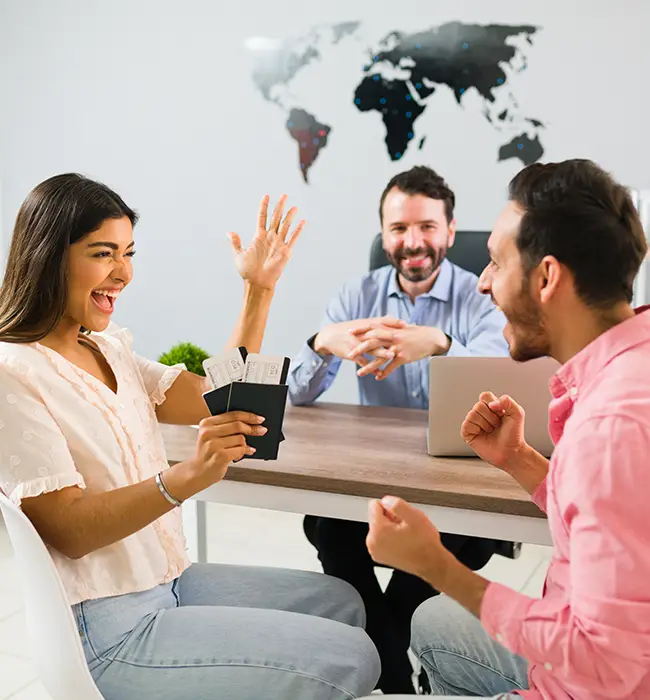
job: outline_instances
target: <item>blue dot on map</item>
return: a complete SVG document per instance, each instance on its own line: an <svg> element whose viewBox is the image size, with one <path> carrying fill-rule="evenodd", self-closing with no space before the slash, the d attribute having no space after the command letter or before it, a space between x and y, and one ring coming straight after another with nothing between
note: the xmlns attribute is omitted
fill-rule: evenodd
<svg viewBox="0 0 650 700"><path fill-rule="evenodd" d="M354 99L355 104L359 105L361 102L360 98L355 98L355 101Z"/></svg>
<svg viewBox="0 0 650 700"><path fill-rule="evenodd" d="M408 138L411 139L415 136L414 135L413 132L408 132Z"/></svg>
<svg viewBox="0 0 650 700"><path fill-rule="evenodd" d="M319 139L314 137L313 142L314 145L318 145L319 143Z"/></svg>
<svg viewBox="0 0 650 700"><path fill-rule="evenodd" d="M406 113L406 117L409 118L411 118L412 114L412 112L408 111Z"/></svg>
<svg viewBox="0 0 650 700"><path fill-rule="evenodd" d="M502 79L501 77L497 79L497 83L500 84L504 83L503 82L503 77Z"/></svg>
<svg viewBox="0 0 650 700"><path fill-rule="evenodd" d="M294 125L292 121L288 121L287 124L287 126L289 129L293 127Z"/></svg>
<svg viewBox="0 0 650 700"><path fill-rule="evenodd" d="M517 148L520 150L524 149L523 148L523 144L522 143L518 143L520 144L517 144Z"/></svg>
<svg viewBox="0 0 650 700"><path fill-rule="evenodd" d="M415 48L419 50L420 48L421 50L421 44L417 43L416 45L415 43Z"/></svg>
<svg viewBox="0 0 650 700"><path fill-rule="evenodd" d="M301 142L301 146L302 148L306 148L307 145L306 142Z"/></svg>
<svg viewBox="0 0 650 700"><path fill-rule="evenodd" d="M381 99L380 97L380 103L382 104L386 104L386 98L382 97Z"/></svg>
<svg viewBox="0 0 650 700"><path fill-rule="evenodd" d="M401 156L401 152L396 152L395 154L396 158L400 158Z"/></svg>
<svg viewBox="0 0 650 700"><path fill-rule="evenodd" d="M378 74L375 74L373 77L373 78L375 81L379 81L380 77Z"/></svg>
<svg viewBox="0 0 650 700"><path fill-rule="evenodd" d="M459 91L460 94L463 94L465 92L465 88L460 88Z"/></svg>
<svg viewBox="0 0 650 700"><path fill-rule="evenodd" d="M421 89L422 87L422 83L418 82L415 87L418 89Z"/></svg>
<svg viewBox="0 0 650 700"><path fill-rule="evenodd" d="M411 100L411 95L406 95L406 99L407 101Z"/></svg>
<svg viewBox="0 0 650 700"><path fill-rule="evenodd" d="M462 47L463 49L467 49L469 48L469 44L466 42L464 43L463 43Z"/></svg>

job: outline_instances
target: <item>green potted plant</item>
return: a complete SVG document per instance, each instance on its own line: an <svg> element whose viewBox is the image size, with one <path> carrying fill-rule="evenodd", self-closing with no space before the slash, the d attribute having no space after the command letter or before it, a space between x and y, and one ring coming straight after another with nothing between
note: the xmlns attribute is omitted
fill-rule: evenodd
<svg viewBox="0 0 650 700"><path fill-rule="evenodd" d="M205 350L189 342L183 342L175 345L167 352L162 354L159 358L160 363L170 366L181 363L185 364L187 370L201 376L205 376L205 372L202 365L203 361L211 356Z"/></svg>

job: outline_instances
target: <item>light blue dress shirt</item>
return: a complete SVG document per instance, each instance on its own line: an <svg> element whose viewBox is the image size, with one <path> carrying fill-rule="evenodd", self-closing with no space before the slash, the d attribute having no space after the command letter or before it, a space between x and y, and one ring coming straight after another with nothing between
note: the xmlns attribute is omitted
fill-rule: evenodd
<svg viewBox="0 0 650 700"><path fill-rule="evenodd" d="M504 356L508 354L508 347L503 334L505 318L488 297L479 293L476 276L445 259L441 265L440 272L431 290L417 297L414 302L399 287L396 270L391 266L385 266L345 285L327 307L323 325L359 319L389 315L413 324L437 327L453 339L447 356ZM378 405L427 409L429 402L429 358L400 367L385 379L378 381L372 376L358 377L359 398L361 405ZM293 404L303 405L314 402L334 381L342 360L335 356L321 356L306 343L292 365L288 380L289 396Z"/></svg>

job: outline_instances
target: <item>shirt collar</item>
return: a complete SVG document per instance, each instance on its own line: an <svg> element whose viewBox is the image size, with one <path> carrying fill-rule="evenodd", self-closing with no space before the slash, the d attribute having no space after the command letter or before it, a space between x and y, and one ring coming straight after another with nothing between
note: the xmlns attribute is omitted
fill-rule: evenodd
<svg viewBox="0 0 650 700"><path fill-rule="evenodd" d="M550 388L553 397L558 398L567 392L572 396L576 396L586 381L596 376L604 369L607 364L617 356L650 339L650 305L635 309L635 316L615 326L602 334L562 366L551 379Z"/></svg>
<svg viewBox="0 0 650 700"><path fill-rule="evenodd" d="M442 263L437 277L431 289L431 290L418 296L422 297L430 297L445 302L450 301L453 272L452 264L445 258ZM397 270L393 268L390 275L388 287L388 297L396 296L402 298L407 294L399 287Z"/></svg>

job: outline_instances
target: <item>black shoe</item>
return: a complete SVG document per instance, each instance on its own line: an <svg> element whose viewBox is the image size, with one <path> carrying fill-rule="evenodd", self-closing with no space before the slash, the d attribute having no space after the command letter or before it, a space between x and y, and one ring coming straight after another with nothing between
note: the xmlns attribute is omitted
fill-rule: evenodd
<svg viewBox="0 0 650 700"><path fill-rule="evenodd" d="M431 688L427 674L424 668L422 668L419 675L418 680L418 690L420 695L431 695Z"/></svg>

